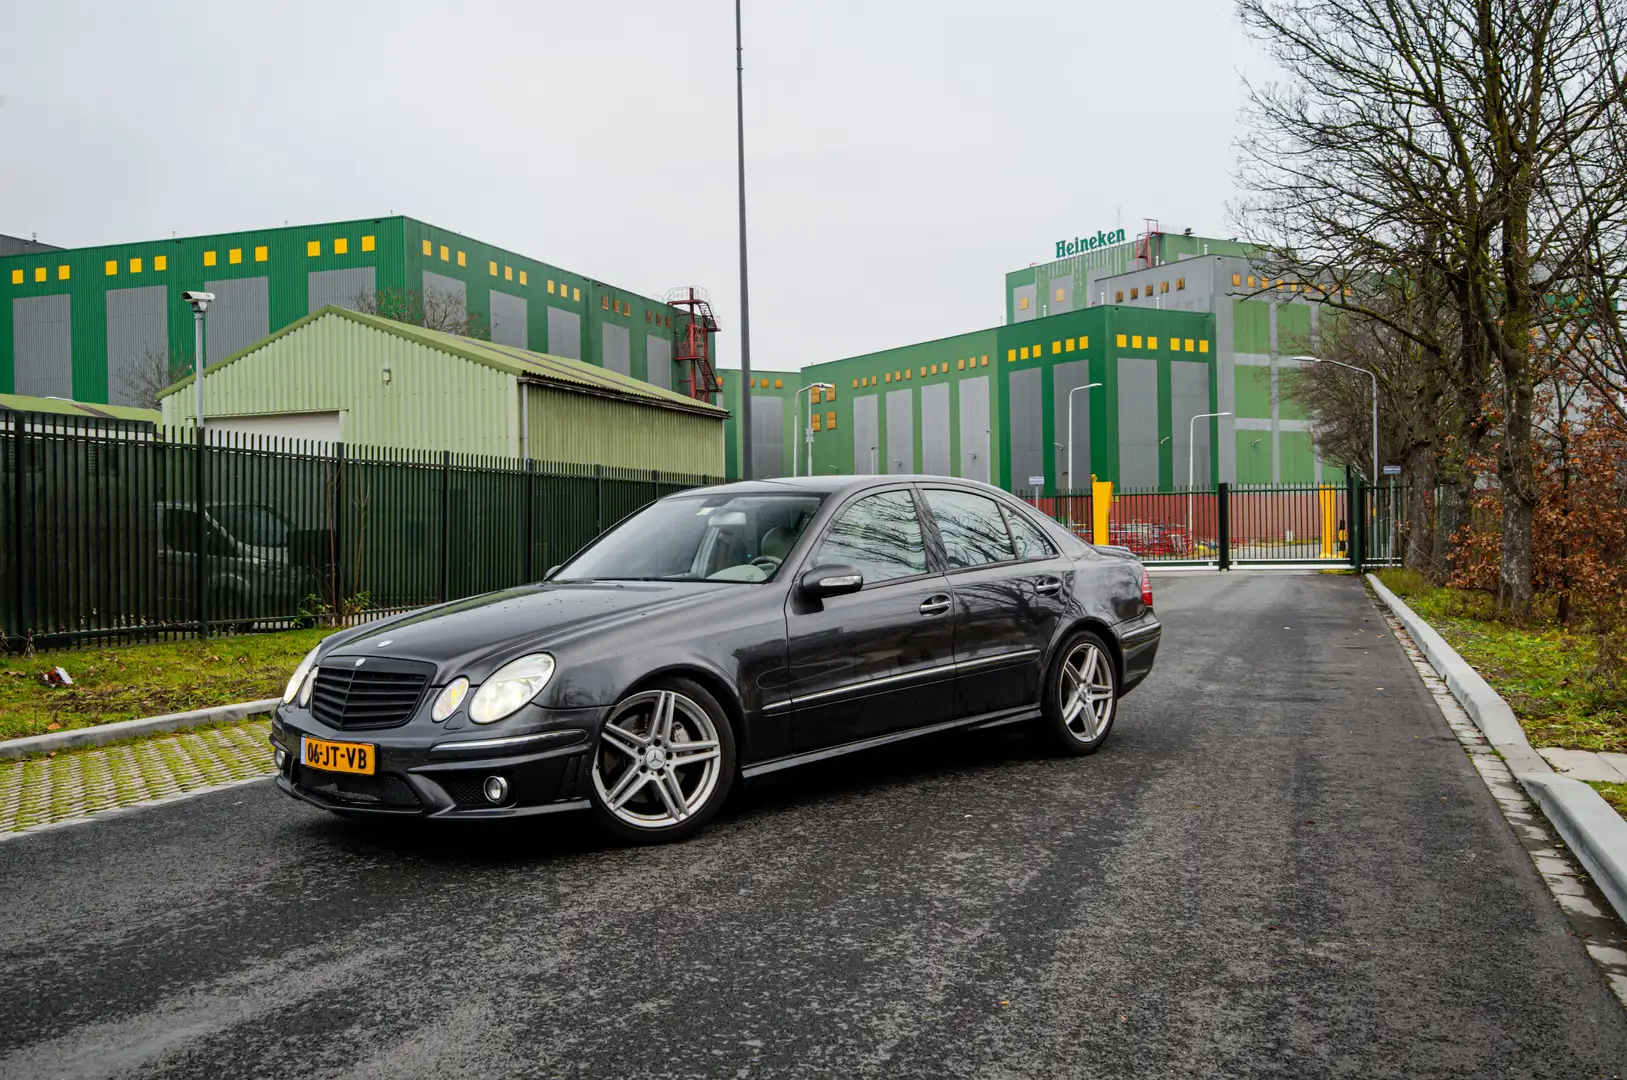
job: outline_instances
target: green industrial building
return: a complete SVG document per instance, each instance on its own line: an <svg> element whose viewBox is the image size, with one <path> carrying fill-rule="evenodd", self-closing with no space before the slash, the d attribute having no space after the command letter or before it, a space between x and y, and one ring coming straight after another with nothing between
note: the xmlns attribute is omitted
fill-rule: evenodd
<svg viewBox="0 0 1627 1080"><path fill-rule="evenodd" d="M669 389L682 379L673 351L686 310L408 217L392 217L62 250L37 249L0 257L0 392L99 403L130 404L141 367L155 355L190 367L194 340L191 314L180 293L199 289L217 295L206 321L206 360L212 365L327 305L366 308L368 300L434 306L442 316L464 316L495 343L588 362Z"/></svg>

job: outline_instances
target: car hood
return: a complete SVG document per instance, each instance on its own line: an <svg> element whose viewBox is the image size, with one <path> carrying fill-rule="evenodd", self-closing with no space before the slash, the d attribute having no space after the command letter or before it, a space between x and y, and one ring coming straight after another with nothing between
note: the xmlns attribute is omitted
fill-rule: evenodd
<svg viewBox="0 0 1627 1080"><path fill-rule="evenodd" d="M375 622L335 637L321 656L376 656L429 661L437 664L437 683L462 672L478 682L498 666L527 651L553 650L584 634L647 617L655 613L682 610L716 597L719 590L737 589L741 586L694 582L570 582L529 585L478 596Z"/></svg>

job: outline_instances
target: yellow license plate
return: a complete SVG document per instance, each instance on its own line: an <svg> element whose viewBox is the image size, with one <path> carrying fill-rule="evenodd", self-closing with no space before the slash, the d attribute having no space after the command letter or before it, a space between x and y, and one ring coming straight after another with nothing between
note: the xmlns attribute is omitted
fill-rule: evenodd
<svg viewBox="0 0 1627 1080"><path fill-rule="evenodd" d="M304 765L320 770L367 775L371 775L375 772L376 752L374 745L334 742L308 737L302 737L302 760Z"/></svg>

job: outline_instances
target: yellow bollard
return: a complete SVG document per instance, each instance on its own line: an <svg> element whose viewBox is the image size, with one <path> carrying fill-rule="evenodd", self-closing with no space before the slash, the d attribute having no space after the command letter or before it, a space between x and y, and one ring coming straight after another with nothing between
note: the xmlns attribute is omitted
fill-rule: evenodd
<svg viewBox="0 0 1627 1080"><path fill-rule="evenodd" d="M1324 485L1318 491L1321 514L1321 537L1320 554L1322 558L1331 558L1335 556L1334 543L1337 529L1336 522L1336 488Z"/></svg>
<svg viewBox="0 0 1627 1080"><path fill-rule="evenodd" d="M1093 480L1092 487L1093 509L1093 543L1104 545L1109 544L1109 521L1113 487L1112 482L1102 482Z"/></svg>

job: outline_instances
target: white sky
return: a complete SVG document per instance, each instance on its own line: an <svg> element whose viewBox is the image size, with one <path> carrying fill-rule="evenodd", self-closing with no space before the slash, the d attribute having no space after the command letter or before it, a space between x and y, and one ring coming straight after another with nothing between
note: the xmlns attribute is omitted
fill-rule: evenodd
<svg viewBox="0 0 1627 1080"><path fill-rule="evenodd" d="M728 0L490 3L277 0L273 4L0 0L0 232L74 246L403 213L650 295L691 282L709 288L725 330L718 342L725 367L739 364L733 9ZM1149 215L1169 230L1225 234L1242 76L1265 69L1225 0L971 2L967 0L745 0L747 170L754 367L785 369L1000 323L1004 272L1052 257L1054 240L1121 224L1133 235Z"/></svg>

